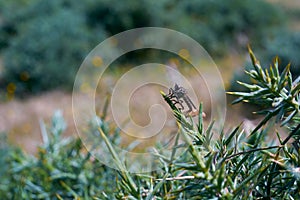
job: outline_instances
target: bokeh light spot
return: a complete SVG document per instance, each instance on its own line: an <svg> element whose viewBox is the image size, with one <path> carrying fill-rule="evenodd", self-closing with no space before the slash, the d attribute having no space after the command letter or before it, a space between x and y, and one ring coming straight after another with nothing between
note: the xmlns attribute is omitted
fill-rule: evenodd
<svg viewBox="0 0 300 200"><path fill-rule="evenodd" d="M16 89L16 85L13 83L9 83L7 86L7 91L9 94L13 94L14 93Z"/></svg>
<svg viewBox="0 0 300 200"><path fill-rule="evenodd" d="M95 67L98 67L102 66L103 62L103 59L99 56L95 56L92 60L92 62Z"/></svg>
<svg viewBox="0 0 300 200"><path fill-rule="evenodd" d="M20 74L20 79L25 82L26 81L28 81L30 77L28 72L25 71Z"/></svg>
<svg viewBox="0 0 300 200"><path fill-rule="evenodd" d="M82 83L80 87L80 91L85 92L83 93L88 93L91 89L90 85L89 84L85 82L86 83Z"/></svg>
<svg viewBox="0 0 300 200"><path fill-rule="evenodd" d="M169 63L172 63L176 66L180 66L180 61L176 58L171 58L170 60L169 58Z"/></svg>
<svg viewBox="0 0 300 200"><path fill-rule="evenodd" d="M182 57L182 58L187 59L190 57L190 54L188 50L186 49L181 49L178 54Z"/></svg>

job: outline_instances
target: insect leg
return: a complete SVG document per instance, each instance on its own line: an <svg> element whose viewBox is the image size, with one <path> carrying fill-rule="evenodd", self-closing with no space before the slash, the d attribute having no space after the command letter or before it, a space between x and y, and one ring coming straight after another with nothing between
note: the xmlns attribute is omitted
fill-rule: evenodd
<svg viewBox="0 0 300 200"><path fill-rule="evenodd" d="M181 100L175 99L173 99L171 100L174 105L176 106L176 104L179 104L181 106L177 109L181 110L184 110L184 107L182 103L184 102Z"/></svg>

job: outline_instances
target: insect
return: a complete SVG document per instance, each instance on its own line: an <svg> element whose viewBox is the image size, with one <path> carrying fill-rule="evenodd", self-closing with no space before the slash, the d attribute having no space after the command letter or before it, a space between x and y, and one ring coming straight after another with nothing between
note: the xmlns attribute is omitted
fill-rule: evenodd
<svg viewBox="0 0 300 200"><path fill-rule="evenodd" d="M173 88L169 88L169 94L167 95L175 106L178 104L179 106L178 110L182 111L185 109L183 103L187 104L188 110L183 113L187 116L191 116L193 117L199 114L199 112L194 104L187 94L187 90L184 88L175 84L174 89Z"/></svg>

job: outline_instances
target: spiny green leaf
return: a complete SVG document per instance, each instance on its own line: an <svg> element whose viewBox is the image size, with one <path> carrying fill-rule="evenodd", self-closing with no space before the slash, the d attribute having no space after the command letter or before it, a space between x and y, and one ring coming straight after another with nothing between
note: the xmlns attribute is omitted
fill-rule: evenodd
<svg viewBox="0 0 300 200"><path fill-rule="evenodd" d="M124 179L128 185L128 186L131 190L133 194L134 192L137 196L138 192L137 191L138 189L129 173L124 165L121 161L118 155L114 149L112 145L101 128L102 127L99 127L99 131L101 136L106 144L115 161L115 163L120 171L122 172L121 174Z"/></svg>
<svg viewBox="0 0 300 200"><path fill-rule="evenodd" d="M292 96L296 96L294 95L300 92L300 82L298 82L297 85L294 86L291 91Z"/></svg>
<svg viewBox="0 0 300 200"><path fill-rule="evenodd" d="M286 118L281 124L281 126L283 126L287 124L287 123L291 121L291 120L298 112L299 111L295 110L289 114L287 118L286 116Z"/></svg>
<svg viewBox="0 0 300 200"><path fill-rule="evenodd" d="M236 135L242 124L242 123L236 127L229 135L227 139L225 140L224 145L227 146L228 146L234 136Z"/></svg>
<svg viewBox="0 0 300 200"><path fill-rule="evenodd" d="M199 106L198 122L198 130L199 134L202 134L203 132L203 115L202 117L203 109L203 105L201 102Z"/></svg>
<svg viewBox="0 0 300 200"><path fill-rule="evenodd" d="M151 200L153 199L155 194L162 186L166 181L166 179L169 175L170 174L166 173L161 181L158 183L147 197L146 200Z"/></svg>
<svg viewBox="0 0 300 200"><path fill-rule="evenodd" d="M226 180L225 175L225 163L223 163L219 170L218 169L219 175L217 179L217 186L219 191L221 191L223 185Z"/></svg>
<svg viewBox="0 0 300 200"><path fill-rule="evenodd" d="M257 64L258 62L249 44L248 47L248 51L253 65Z"/></svg>
<svg viewBox="0 0 300 200"><path fill-rule="evenodd" d="M254 84L250 84L238 81L237 82L237 83L245 87L250 89L251 90L258 90L263 89L258 85Z"/></svg>
<svg viewBox="0 0 300 200"><path fill-rule="evenodd" d="M290 71L290 62L285 68L282 73L281 73L279 82L278 86L278 90L282 90L285 86L285 83L287 83L288 74Z"/></svg>
<svg viewBox="0 0 300 200"><path fill-rule="evenodd" d="M233 101L232 102L231 104L233 105L239 103L243 101L245 99L242 97L240 97L238 98Z"/></svg>
<svg viewBox="0 0 300 200"><path fill-rule="evenodd" d="M248 186L246 186L250 181L254 181L252 182L256 181L253 179L260 174L265 168L264 166L263 168L261 168L256 171L251 175L247 177L247 178L243 180L241 184L236 188L234 192L234 196L236 197L241 190L246 187Z"/></svg>

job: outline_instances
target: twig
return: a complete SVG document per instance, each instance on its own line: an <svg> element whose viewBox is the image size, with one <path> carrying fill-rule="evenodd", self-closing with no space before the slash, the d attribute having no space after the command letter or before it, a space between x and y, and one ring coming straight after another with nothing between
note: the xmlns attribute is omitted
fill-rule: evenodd
<svg viewBox="0 0 300 200"><path fill-rule="evenodd" d="M282 145L285 145L289 140L293 135L294 137L294 135L300 128L300 124L298 124L296 128L291 132L283 142Z"/></svg>
<svg viewBox="0 0 300 200"><path fill-rule="evenodd" d="M265 150L277 148L280 148L284 145L279 145L281 146L275 146L265 147L254 149L253 149L246 151L240 152L227 157L226 160L227 161L233 158L234 157L245 154L251 153L253 152Z"/></svg>
<svg viewBox="0 0 300 200"><path fill-rule="evenodd" d="M180 180L186 180L193 179L196 177L194 176L179 176L181 177L167 178L165 180L169 181ZM160 181L164 179L155 179L157 180L155 181Z"/></svg>

